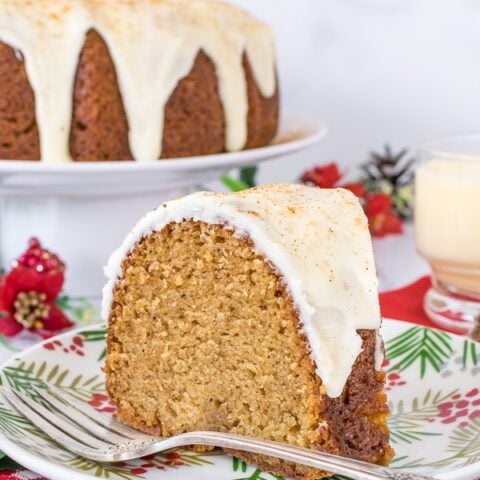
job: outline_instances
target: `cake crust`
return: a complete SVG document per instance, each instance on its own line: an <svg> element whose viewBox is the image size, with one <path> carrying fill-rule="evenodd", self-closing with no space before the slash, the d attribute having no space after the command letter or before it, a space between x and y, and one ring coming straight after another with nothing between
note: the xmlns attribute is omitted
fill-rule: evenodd
<svg viewBox="0 0 480 480"><path fill-rule="evenodd" d="M35 116L35 98L27 77L24 60L20 53L7 44L0 42L0 159L9 160L35 160L40 158L40 151L38 131Z"/></svg>
<svg viewBox="0 0 480 480"><path fill-rule="evenodd" d="M220 153L224 150L225 140L225 117L222 103L220 99L214 65L208 56L203 52L199 52L189 75L181 80L166 105L162 153L162 158L173 158Z"/></svg>
<svg viewBox="0 0 480 480"><path fill-rule="evenodd" d="M132 160L128 139L128 124L118 84L115 68L106 44L102 37L94 30L90 30L87 34L84 46L81 52L75 80L73 96L73 108L69 142L72 159L76 161Z"/></svg>
<svg viewBox="0 0 480 480"><path fill-rule="evenodd" d="M383 389L384 375L375 371L375 331L358 331L362 339L363 352L358 358L341 396L335 399L329 398L315 370L306 339L301 332L296 310L279 275L263 256L254 252L250 239L234 237L233 232L221 225L211 225L200 222L187 221L180 224L172 224L143 238L123 262L121 278L115 286L108 330L106 370L108 391L117 408L120 419L141 430L159 435L170 435L197 429L229 431L281 441L386 465L392 455L386 423L388 409ZM194 410L184 414L176 410L165 414L160 398L150 392L146 397L158 399L144 403L139 392L145 373L135 372L135 366L151 360L143 355L159 355L157 363L173 361L162 349L156 350L149 335L160 335L167 346L173 326L181 330L186 343L202 330L196 326L213 318L207 311L205 318L195 315L210 302L223 302L220 311L231 312L219 324L212 321L211 330L205 338L213 341L212 350L216 352L215 342L224 343L217 330L224 325L232 325L223 335L237 334L237 346L248 358L237 359L235 371L239 381L232 377L222 388L228 392L225 400L210 391L192 399L195 392L187 389L178 399L173 392L176 408L186 400ZM268 471L295 478L309 480L324 477L327 473L266 457L240 452L229 452ZM188 377L188 369L199 368L195 361L180 350L173 356L186 365L169 364L169 371L177 372L174 381L178 384ZM205 388L205 378L217 378L223 373L218 368L219 357L212 356L209 350L202 351L206 372L198 381L198 389ZM265 416L249 417L236 402L235 388L243 389L246 384L249 389L246 401L262 400L252 406L254 412L264 412ZM262 377L261 365L269 362L269 355L274 356L277 368L283 369L282 374L270 383ZM194 244L196 261L202 262L200 278L192 270L183 271ZM160 318L150 309L156 298L176 307L168 314L158 305ZM280 400L259 395L262 385L276 386ZM222 270L228 268L227 261L233 269L227 273L233 285L238 277L244 280L238 285L222 286ZM262 342L269 351L263 356L262 345L258 344L257 360L243 343L257 346L258 338L265 338ZM261 370L250 374L242 367L253 362ZM192 284L198 284L201 293L191 296L188 292ZM154 372L149 382L163 383L164 379ZM197 407L212 395L213 406ZM183 415L190 419L182 426L175 422ZM236 294L245 296L250 302L240 302ZM285 364L283 357L291 358L291 367ZM199 297L206 296L205 303L197 303ZM237 307L248 308L252 309L242 313ZM240 322L242 329L235 330L236 322ZM266 329L255 336L255 329ZM269 333L277 339L267 341ZM225 288L231 288L231 300ZM153 298L150 289L156 290ZM143 350L140 354L134 345Z"/></svg>

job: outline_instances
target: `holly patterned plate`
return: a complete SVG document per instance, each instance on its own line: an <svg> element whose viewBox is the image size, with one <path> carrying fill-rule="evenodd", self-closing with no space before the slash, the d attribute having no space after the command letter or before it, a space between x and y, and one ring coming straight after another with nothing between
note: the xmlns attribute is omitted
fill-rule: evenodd
<svg viewBox="0 0 480 480"><path fill-rule="evenodd" d="M388 388L392 415L390 422L392 444L397 452L391 467L432 475L441 480L473 480L480 477L480 387L480 345L462 338L435 330L387 319L383 326L383 335L386 342L386 355L385 368L388 373ZM270 475L240 461L217 452L205 454L182 450L173 451L130 462L113 464L100 464L75 456L52 441L7 405L0 403L0 449L19 463L53 480L100 478L131 480L137 479L214 480L281 480L282 477ZM49 382L85 401L100 411L110 413L113 409L104 391L103 373L105 328L98 326L78 330L55 337L19 354L3 366L0 372L0 384L15 389L29 392L33 386Z"/></svg>

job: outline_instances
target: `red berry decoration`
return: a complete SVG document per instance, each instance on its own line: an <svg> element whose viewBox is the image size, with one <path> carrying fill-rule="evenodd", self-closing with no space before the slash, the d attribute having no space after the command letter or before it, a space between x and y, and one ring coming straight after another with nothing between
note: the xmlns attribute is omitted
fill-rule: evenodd
<svg viewBox="0 0 480 480"><path fill-rule="evenodd" d="M15 268L19 266L23 266L38 272L47 273L53 273L64 272L65 268L64 262L55 254L43 248L40 242L37 238L31 238L29 241L27 250L16 260L12 263L12 267Z"/></svg>
<svg viewBox="0 0 480 480"><path fill-rule="evenodd" d="M438 405L438 409L437 418L441 419L441 423L446 424L450 424L462 420L459 424L462 428L468 426L470 422L480 417L480 391L478 388L474 388L464 394L458 393L452 396L450 401L444 402Z"/></svg>
<svg viewBox="0 0 480 480"><path fill-rule="evenodd" d="M49 336L53 333L72 326L73 324L65 315L55 303L63 287L64 279L65 264L58 256L43 248L38 239L32 238L29 242L27 250L16 260L12 264L12 268L0 281L0 335L13 336L25 329L45 337Z"/></svg>
<svg viewBox="0 0 480 480"><path fill-rule="evenodd" d="M311 186L317 186L321 188L334 188L341 179L342 175L338 167L335 163L331 163L323 166L317 166L303 173L301 180L304 183Z"/></svg>

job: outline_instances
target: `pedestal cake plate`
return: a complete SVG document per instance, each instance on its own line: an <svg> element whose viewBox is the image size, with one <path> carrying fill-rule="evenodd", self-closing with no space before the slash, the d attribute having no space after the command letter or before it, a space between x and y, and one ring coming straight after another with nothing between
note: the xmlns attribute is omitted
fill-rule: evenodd
<svg viewBox="0 0 480 480"><path fill-rule="evenodd" d="M320 140L326 133L326 127L319 121L299 116L291 116L285 120L275 141L266 147L224 154L149 162L101 162L52 165L38 162L10 161L0 161L0 264L4 269L24 249L30 236L38 237L47 248L60 254L68 266L66 292L72 296L99 296L104 281L102 268L110 254L141 215L168 199L189 193L205 183L216 179L229 170L248 165L254 165L305 149Z"/></svg>

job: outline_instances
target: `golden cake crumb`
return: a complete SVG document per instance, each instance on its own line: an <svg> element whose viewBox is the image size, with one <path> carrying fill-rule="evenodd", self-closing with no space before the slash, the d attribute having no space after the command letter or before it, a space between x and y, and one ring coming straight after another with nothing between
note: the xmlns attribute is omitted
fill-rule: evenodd
<svg viewBox="0 0 480 480"><path fill-rule="evenodd" d="M388 409L383 388L384 374L375 371L375 330L358 330L363 342L363 351L357 360L342 395L334 400L328 397L311 359L306 339L300 332L298 315L278 274L262 255L255 252L249 239L236 237L232 229L201 222L186 221L172 224L143 238L124 260L121 276L114 289L109 322L106 366L107 388L122 420L143 431L166 436L197 430L225 431L278 441L344 455L380 464L387 464L392 455L387 426ZM239 452L229 452L270 472L300 479L311 480L324 477L326 473L275 459Z"/></svg>

